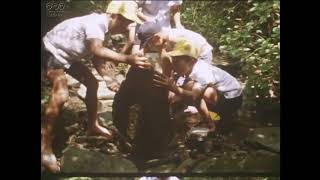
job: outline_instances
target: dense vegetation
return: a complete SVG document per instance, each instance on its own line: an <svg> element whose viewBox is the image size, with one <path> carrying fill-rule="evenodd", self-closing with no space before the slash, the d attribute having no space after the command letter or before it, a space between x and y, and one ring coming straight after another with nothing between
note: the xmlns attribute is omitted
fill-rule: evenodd
<svg viewBox="0 0 320 180"><path fill-rule="evenodd" d="M201 34L214 46L214 60L220 61L224 60L230 63L231 67L237 71L237 78L241 80L245 86L244 92L245 96L244 107L242 110L253 110L249 112L257 111L259 109L271 109L274 115L279 116L278 109L280 102L280 4L279 0L213 0L207 1L183 0L181 21L185 27ZM104 12L109 1L111 0L67 0L63 4L55 3L61 1L48 0L47 2L54 2L53 4L43 3L42 14L42 36L54 26L65 19L88 14L91 12ZM72 111L66 110L62 119L69 120L64 122L70 127L82 127L80 115L73 111L77 107L73 107ZM41 76L41 113L43 113L43 107L47 103L50 90L48 80ZM53 7L54 3L63 10L61 14L57 16L48 16L46 10L48 5ZM264 180L274 180L279 178L262 177L251 179ZM76 133L72 132L72 136L77 136L82 135L82 129L78 129ZM222 147L234 149L234 147L223 144ZM228 179L242 179L242 177L237 177L233 178L229 177ZM90 179L92 178L68 178L71 179ZM260 113L267 117L269 113ZM257 120L261 120L260 117L251 119ZM255 127L256 123L249 126ZM223 178L211 178L214 179L225 179ZM71 105L74 106L75 102Z"/></svg>
<svg viewBox="0 0 320 180"><path fill-rule="evenodd" d="M240 64L241 69L240 78L246 85L245 93L249 99L245 102L249 105L255 105L255 102L260 103L278 103L280 94L280 13L280 8L279 1L226 1L215 0L211 1L185 1L183 7L182 20L186 27L202 34L207 38L209 42L216 46L217 53L221 56L226 56L229 61Z"/></svg>
<svg viewBox="0 0 320 180"><path fill-rule="evenodd" d="M229 0L223 1L219 0L201 1L184 0L182 8L182 22L187 28L200 33L215 47L215 55L223 59L227 59L230 63L238 64L241 69L239 69L239 77L245 85L245 91L246 99L245 104L249 107L255 107L258 103L267 106L274 104L279 104L280 98L280 1L264 1L252 0L234 1ZM90 12L105 11L106 6L109 1L79 1L69 0L64 11L63 16L51 18L53 24L49 23L48 28L64 19L72 17L86 14Z"/></svg>

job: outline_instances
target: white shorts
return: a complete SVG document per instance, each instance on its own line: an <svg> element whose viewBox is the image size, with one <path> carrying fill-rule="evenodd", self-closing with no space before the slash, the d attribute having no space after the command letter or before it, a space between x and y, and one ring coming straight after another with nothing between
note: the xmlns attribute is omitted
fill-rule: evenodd
<svg viewBox="0 0 320 180"><path fill-rule="evenodd" d="M47 57L46 58L47 68L51 68L49 67L52 66L52 68L56 68L58 65L58 68L61 64L63 67L61 68L65 69L69 69L71 65L71 63L63 57L60 55L68 55L63 50L59 49L58 49L52 44L50 42L47 37L44 37L43 40L44 47L45 51L49 52L50 55Z"/></svg>
<svg viewBox="0 0 320 180"><path fill-rule="evenodd" d="M57 59L50 53L47 54L50 54L46 57L45 61L47 70L52 69L67 69L63 63L62 63Z"/></svg>

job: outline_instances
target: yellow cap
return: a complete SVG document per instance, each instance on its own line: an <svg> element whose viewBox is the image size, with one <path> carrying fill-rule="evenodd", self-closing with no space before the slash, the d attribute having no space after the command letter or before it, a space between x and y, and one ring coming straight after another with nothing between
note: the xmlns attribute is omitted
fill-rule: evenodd
<svg viewBox="0 0 320 180"><path fill-rule="evenodd" d="M192 57L196 59L199 57L200 53L200 49L198 43L189 41L185 39L181 38L179 39L178 39L172 51L168 52L167 54L170 56L181 56L186 55Z"/></svg>
<svg viewBox="0 0 320 180"><path fill-rule="evenodd" d="M138 6L136 2L132 1L118 1L114 0L109 3L109 4L106 11L108 13L115 14L119 14L126 18L139 24L140 24L144 23L138 18L137 14L138 10Z"/></svg>

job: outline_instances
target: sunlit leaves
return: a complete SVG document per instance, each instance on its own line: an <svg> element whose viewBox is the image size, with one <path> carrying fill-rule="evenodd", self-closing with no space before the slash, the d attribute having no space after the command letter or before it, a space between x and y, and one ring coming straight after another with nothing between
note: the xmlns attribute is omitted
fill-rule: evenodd
<svg viewBox="0 0 320 180"><path fill-rule="evenodd" d="M259 100L272 97L275 98L279 97L280 89L279 82L280 62L280 5L279 1L256 1L252 0L244 1L224 1L214 0L212 1L191 1L190 5L185 5L187 6L182 14L186 13L194 13L194 16L185 15L182 17L193 17L196 19L183 19L182 22L188 24L186 27L202 34L207 38L209 42L217 45L216 49L225 56L229 57L234 61L239 61L241 64L241 72L240 76L246 85L244 93L250 98L256 99L257 95ZM192 26L190 22L195 22Z"/></svg>

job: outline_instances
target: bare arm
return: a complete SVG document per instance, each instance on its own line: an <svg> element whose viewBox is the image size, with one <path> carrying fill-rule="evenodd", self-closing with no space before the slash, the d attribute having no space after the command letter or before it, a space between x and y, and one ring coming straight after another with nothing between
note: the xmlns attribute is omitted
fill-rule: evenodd
<svg viewBox="0 0 320 180"><path fill-rule="evenodd" d="M94 55L103 59L111 60L115 62L122 63L131 64L129 65L134 65L141 68L148 68L151 66L148 62L146 57L141 57L134 55L126 55L118 53L103 46L103 41L99 39L89 39L89 43L90 50Z"/></svg>
<svg viewBox="0 0 320 180"><path fill-rule="evenodd" d="M198 99L201 95L202 94L202 90L201 89L199 85L198 87L198 84L193 82L189 82L192 83L186 86L191 86L191 87L187 89L188 88L177 87L179 86L173 85L172 90L176 95L179 95L183 97L190 97L194 100Z"/></svg>
<svg viewBox="0 0 320 180"><path fill-rule="evenodd" d="M173 92L177 95L184 97L190 97L194 100L195 100L201 96L202 92L201 88L200 88L199 84L192 82L189 83L191 84L187 84L185 88L179 87L175 84L174 80L169 78L165 75L157 72L155 72L153 80L155 86L159 87L163 87Z"/></svg>
<svg viewBox="0 0 320 180"><path fill-rule="evenodd" d="M176 5L171 7L171 11L173 15L173 18L175 25L176 28L184 28L184 27L181 23L181 13L180 8L181 10L181 5Z"/></svg>

